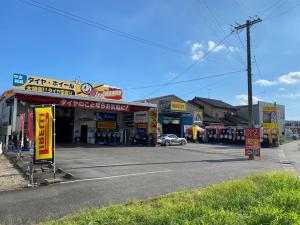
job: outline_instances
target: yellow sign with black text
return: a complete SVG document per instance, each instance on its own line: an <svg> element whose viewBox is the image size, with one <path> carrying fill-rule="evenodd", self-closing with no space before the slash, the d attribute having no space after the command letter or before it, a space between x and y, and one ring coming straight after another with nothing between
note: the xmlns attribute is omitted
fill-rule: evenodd
<svg viewBox="0 0 300 225"><path fill-rule="evenodd" d="M83 83L71 81L61 80L41 77L29 75L17 74L13 74L13 90L23 90L35 92L45 92L54 94L69 95L73 95L92 98L101 99L122 100L122 90L118 88L111 87L103 84L97 84Z"/></svg>
<svg viewBox="0 0 300 225"><path fill-rule="evenodd" d="M171 111L186 111L186 103L174 101L171 101Z"/></svg>
<svg viewBox="0 0 300 225"><path fill-rule="evenodd" d="M276 123L263 123L263 128L271 129L278 128L278 124Z"/></svg>
<svg viewBox="0 0 300 225"><path fill-rule="evenodd" d="M51 107L47 107L45 108L35 108L35 144L34 161L38 161L42 160L53 161L53 147L52 143L53 133L53 126L52 122L53 122L52 108Z"/></svg>

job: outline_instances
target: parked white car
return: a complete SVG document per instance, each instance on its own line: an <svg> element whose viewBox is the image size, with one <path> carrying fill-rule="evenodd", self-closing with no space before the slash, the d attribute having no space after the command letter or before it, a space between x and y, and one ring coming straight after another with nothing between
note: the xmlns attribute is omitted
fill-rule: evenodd
<svg viewBox="0 0 300 225"><path fill-rule="evenodd" d="M160 136L161 140L161 145L169 146L172 145L183 145L187 144L187 140L184 138L180 138L173 134L164 134Z"/></svg>

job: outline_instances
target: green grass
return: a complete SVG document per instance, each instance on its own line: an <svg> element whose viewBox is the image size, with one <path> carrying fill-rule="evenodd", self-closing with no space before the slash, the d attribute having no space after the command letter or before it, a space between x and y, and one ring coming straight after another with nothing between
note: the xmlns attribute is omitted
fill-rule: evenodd
<svg viewBox="0 0 300 225"><path fill-rule="evenodd" d="M46 225L67 224L93 225L98 224L112 225L119 224L134 225L138 224L149 225L166 225L171 224L186 225L190 224L209 225L219 225L272 224L285 225L296 224L300 225L300 180L290 173L278 171L276 172L256 174L240 179L221 183L202 189L196 189L174 193L142 201L134 201L121 205L114 205L102 208L88 209L74 215L67 216L61 219L50 221L45 223Z"/></svg>

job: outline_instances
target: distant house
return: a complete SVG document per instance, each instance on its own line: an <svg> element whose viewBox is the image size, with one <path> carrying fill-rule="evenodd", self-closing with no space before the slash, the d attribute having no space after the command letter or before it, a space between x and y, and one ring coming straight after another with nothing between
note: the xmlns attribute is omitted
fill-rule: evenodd
<svg viewBox="0 0 300 225"><path fill-rule="evenodd" d="M220 100L200 97L193 97L195 98L187 102L189 102L202 108L203 108L204 114L203 121L205 126L238 126L243 127L247 126L247 121L239 116L238 115L239 108L238 108Z"/></svg>

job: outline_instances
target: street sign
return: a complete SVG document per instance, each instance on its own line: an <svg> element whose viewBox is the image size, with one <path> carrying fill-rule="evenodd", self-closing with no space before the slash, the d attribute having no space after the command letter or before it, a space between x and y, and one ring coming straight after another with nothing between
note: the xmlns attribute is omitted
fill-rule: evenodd
<svg viewBox="0 0 300 225"><path fill-rule="evenodd" d="M260 157L260 146L261 148L260 139L260 128L245 128L245 155L248 156L255 156L253 155Z"/></svg>

